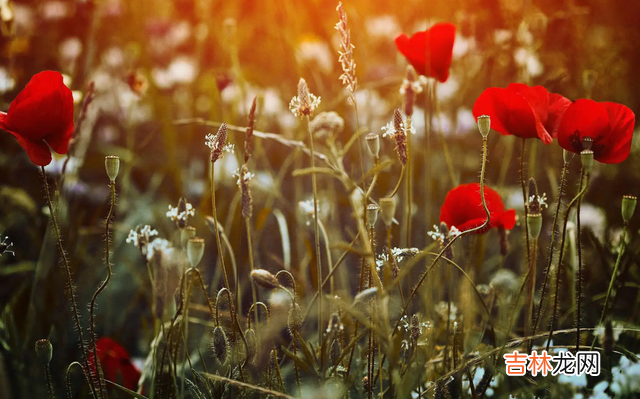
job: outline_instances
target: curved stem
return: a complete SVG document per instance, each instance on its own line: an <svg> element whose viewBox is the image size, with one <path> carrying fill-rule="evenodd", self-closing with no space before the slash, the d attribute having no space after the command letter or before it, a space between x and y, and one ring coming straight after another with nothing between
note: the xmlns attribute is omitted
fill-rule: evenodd
<svg viewBox="0 0 640 399"><path fill-rule="evenodd" d="M542 315L542 311L545 297L545 293L549 280L549 276L553 259L555 241L557 233L557 226L561 205L562 197L564 193L564 189L567 171L568 169L568 163L563 163L563 168L562 168L560 185L557 203L552 226L552 233L549 248L549 254L548 261L543 274L544 276L540 297L540 301L533 324L531 335L535 335L536 333L538 324ZM528 352L531 352L533 344L533 340L530 340L528 344Z"/></svg>
<svg viewBox="0 0 640 399"><path fill-rule="evenodd" d="M81 325L79 313L76 299L75 288L72 278L70 264L65 251L62 245L61 235L56 216L51 199L45 169L42 165L41 170L42 178L48 206L56 238L57 244L60 254L65 272L65 276L69 299L71 304L73 320L78 333L83 365L82 366L88 376L91 394L95 398L99 398L100 396L94 385L95 383L89 364L85 342L83 336L83 329Z"/></svg>
<svg viewBox="0 0 640 399"><path fill-rule="evenodd" d="M564 223L562 234L562 239L560 245L560 251L558 263L556 271L556 279L555 277L556 284L554 298L554 302L550 324L550 329L546 349L548 352L551 340L553 336L554 326L557 314L559 290L559 279L564 253L564 244L565 242L567 225L571 209L577 202L587 189L589 181L589 176L585 174L584 169L582 169L581 176L581 185L579 193L572 199L567 208ZM583 185L583 179L586 180Z"/></svg>
<svg viewBox="0 0 640 399"><path fill-rule="evenodd" d="M111 193L110 200L110 207L107 218L105 222L105 257L107 268L107 277L101 284L92 297L90 305L90 338L93 351L94 359L99 379L101 392L104 397L106 397L106 387L102 380L103 378L102 371L98 360L97 351L95 331L94 308L98 295L105 289L111 278L112 274L112 267L110 261L110 226L112 219L116 196L115 187L115 182L111 181L109 184Z"/></svg>
<svg viewBox="0 0 640 399"><path fill-rule="evenodd" d="M608 288L601 316L598 325L600 325L604 322L607 312L609 303L612 295L614 284L616 278L618 273L618 269L624 252L626 248L626 238L628 226L629 224L625 223L623 229L620 246L618 254L612 275ZM593 350L596 340L595 336L591 345L590 350Z"/></svg>
<svg viewBox="0 0 640 399"><path fill-rule="evenodd" d="M398 191L402 181L403 181L403 177L405 172L406 167L403 165L401 169L401 172L397 183L394 189L393 190L387 197L391 198L395 196Z"/></svg>

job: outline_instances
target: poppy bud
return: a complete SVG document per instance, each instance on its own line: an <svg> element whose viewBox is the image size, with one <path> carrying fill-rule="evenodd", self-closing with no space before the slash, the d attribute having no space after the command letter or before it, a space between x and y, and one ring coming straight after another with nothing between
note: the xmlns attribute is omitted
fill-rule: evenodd
<svg viewBox="0 0 640 399"><path fill-rule="evenodd" d="M254 329L249 329L245 331L245 338L247 342L247 358L248 362L252 362L257 354L257 338Z"/></svg>
<svg viewBox="0 0 640 399"><path fill-rule="evenodd" d="M366 135L365 138L368 149L373 156L376 160L379 156L380 146L380 142L379 135L373 132Z"/></svg>
<svg viewBox="0 0 640 399"><path fill-rule="evenodd" d="M221 364L223 364L226 362L228 354L228 343L226 335L222 327L218 326L213 330L212 345L212 349L214 358Z"/></svg>
<svg viewBox="0 0 640 399"><path fill-rule="evenodd" d="M196 235L196 231L195 227L191 226L188 226L181 230L181 237L180 241L183 249L186 249L189 239L195 237Z"/></svg>
<svg viewBox="0 0 640 399"><path fill-rule="evenodd" d="M380 202L380 214L383 221L386 226L390 227L393 221L395 214L396 208L396 204L394 198L381 198L379 202Z"/></svg>
<svg viewBox="0 0 640 399"><path fill-rule="evenodd" d="M628 224L630 220L634 213L637 203L637 197L630 195L624 195L622 202L622 210L621 210L624 223Z"/></svg>
<svg viewBox="0 0 640 399"><path fill-rule="evenodd" d="M300 306L295 302L289 309L287 319L287 326L289 334L293 337L295 332L299 332L301 327L304 320L302 316Z"/></svg>
<svg viewBox="0 0 640 399"><path fill-rule="evenodd" d="M588 177L591 173L593 166L594 160L594 156L593 151L589 150L583 150L580 154L583 170Z"/></svg>
<svg viewBox="0 0 640 399"><path fill-rule="evenodd" d="M377 297L378 293L378 291L377 287L373 287L364 290L357 294L354 299L354 305L361 303L367 302Z"/></svg>
<svg viewBox="0 0 640 399"><path fill-rule="evenodd" d="M43 365L48 366L52 358L52 349L53 351L52 345L48 339L42 339L35 342L35 348L36 354L39 360Z"/></svg>
<svg viewBox="0 0 640 399"><path fill-rule="evenodd" d="M529 213L525 216L527 217L527 221L528 233L531 239L538 239L541 231L542 223L542 217L540 213Z"/></svg>
<svg viewBox="0 0 640 399"><path fill-rule="evenodd" d="M367 222L370 228L373 229L377 220L378 214L379 206L375 204L369 204L366 209L366 216Z"/></svg>
<svg viewBox="0 0 640 399"><path fill-rule="evenodd" d="M483 138L487 137L490 131L491 125L491 120L489 115L482 115L477 118L477 124L480 132Z"/></svg>
<svg viewBox="0 0 640 399"><path fill-rule="evenodd" d="M205 240L201 238L197 237L193 237L188 239L187 246L187 256L191 266L195 268L200 262L203 256L204 252L205 244Z"/></svg>
<svg viewBox="0 0 640 399"><path fill-rule="evenodd" d="M256 269L252 271L250 275L253 282L265 288L270 289L275 289L280 287L280 284L277 279L273 274L266 270L262 269Z"/></svg>
<svg viewBox="0 0 640 399"><path fill-rule="evenodd" d="M120 161L118 156L114 155L109 155L105 157L105 164L106 172L111 182L115 182L115 180L118 174L119 170Z"/></svg>

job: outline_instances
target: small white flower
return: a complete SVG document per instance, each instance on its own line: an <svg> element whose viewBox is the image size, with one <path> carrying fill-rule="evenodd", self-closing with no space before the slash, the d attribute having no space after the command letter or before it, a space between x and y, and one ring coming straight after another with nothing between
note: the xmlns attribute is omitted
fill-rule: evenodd
<svg viewBox="0 0 640 399"><path fill-rule="evenodd" d="M130 230L128 237L126 239L126 243L128 243L132 244L137 247L138 245L138 232L137 234L135 230Z"/></svg>
<svg viewBox="0 0 640 399"><path fill-rule="evenodd" d="M205 145L211 149L212 151L216 150L218 143L218 134L216 134L208 133L205 137ZM227 144L222 148L222 152L233 153L235 148L235 144Z"/></svg>
<svg viewBox="0 0 640 399"><path fill-rule="evenodd" d="M312 113L318 107L321 102L321 97L318 97L313 94L309 93L310 104L306 105L301 103L301 102L297 95L293 97L289 104L289 108L292 113L296 116L302 116L306 115L309 111ZM305 110L308 106L309 110Z"/></svg>
<svg viewBox="0 0 640 399"><path fill-rule="evenodd" d="M234 172L233 176L237 178L236 185L241 186L243 180L245 184L249 182L255 175L247 170L241 177L241 169L239 168Z"/></svg>
<svg viewBox="0 0 640 399"><path fill-rule="evenodd" d="M195 211L191 203L186 202L185 210L180 213L178 207L172 207L170 204L168 207L169 211L165 214L168 218L175 222L182 221L186 222L189 217L195 216Z"/></svg>
<svg viewBox="0 0 640 399"><path fill-rule="evenodd" d="M400 87L399 91L401 95L404 95L408 89L412 89L413 93L418 94L422 92L423 90L423 80L419 79L412 82L408 80L405 78L402 83Z"/></svg>

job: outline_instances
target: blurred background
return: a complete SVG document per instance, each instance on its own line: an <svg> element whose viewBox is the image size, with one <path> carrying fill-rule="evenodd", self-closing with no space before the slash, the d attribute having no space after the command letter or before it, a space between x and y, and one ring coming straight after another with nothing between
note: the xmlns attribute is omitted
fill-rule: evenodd
<svg viewBox="0 0 640 399"><path fill-rule="evenodd" d="M204 272L212 283L217 277L215 243L203 217L211 214L208 173L208 150L203 136L218 129L193 122L193 118L245 127L252 98L258 97L257 130L306 141L306 134L288 108L300 77L307 79L311 92L323 98L318 111L337 111L345 120L345 128L336 139L343 146L356 131L355 115L338 76L342 73L338 58L340 39L334 27L338 20L335 1L102 0L98 1L45 0L33 1L0 0L0 109L4 111L34 73L47 69L61 71L74 94L77 115L91 81L95 95L85 111L60 187L59 212L78 287L79 303L87 304L104 271L103 223L108 209L108 180L104 170L104 155L118 154L121 158L113 247L114 279L98 303L98 334L114 337L135 355L144 354L150 338L147 271L137 249L124 241L131 229L149 223L161 236L175 242L180 233L164 213L184 195L197 209L192 224L207 241ZM416 176L413 244L421 248L430 242L425 233L434 225L446 192L457 184L477 181L480 145L471 107L484 88L518 82L541 86L572 99L583 97L626 104L637 114L640 109L639 1L620 0L465 0L392 2L363 0L344 2L355 50L359 126L378 133L402 102L398 91L407 63L393 45L396 35L423 30L437 21L450 21L457 26L450 80L436 86L438 112L432 116L433 176ZM0 352L7 360L33 357L32 342L45 336L55 340L54 361L61 369L78 356L60 272L56 273L57 254L48 225L49 218L38 171L11 135L0 132L0 235L10 237L17 255L0 258ZM296 186L310 194L310 179L291 177L297 161L289 157L294 150L275 141L259 140L251 164L257 265L273 271L288 266L301 276L303 289L314 289L309 249L314 234L299 215ZM620 165L597 165L583 209L583 225L593 233L586 250L609 261L609 249L621 232L620 199L624 193L638 195L640 141L635 136L630 158ZM241 165L243 134L232 130L229 141L236 144L236 153L225 157L216 168L218 213L243 271L248 270L245 225L240 222L239 195L233 172ZM519 140L494 134L490 135L487 183L501 192L507 206L522 212L519 178ZM537 178L540 189L555 204L563 153L556 143L546 147L536 140L527 144L527 174ZM328 194L320 209L332 241L350 241L349 208L346 195L324 177L319 183ZM418 154L424 142L424 95L420 95L414 121L417 132L413 151ZM608 279L596 257L587 274L602 284L589 288L593 294L602 292ZM5 361L6 376L25 375L33 359L25 362ZM379 196L395 185L399 168L395 163L380 182ZM520 272L521 242L515 238L506 265ZM279 233L284 223L292 240L290 260L285 257ZM352 150L344 161L352 177L360 174L357 152ZM57 157L46 169L50 177L59 180L65 157ZM579 164L572 163L569 175L570 193L576 189ZM30 392L28 378L14 381L12 392ZM499 263L496 245L488 253L490 271ZM393 144L383 141L385 158L394 160ZM637 290L628 290L629 301L636 301ZM637 308L624 316L637 321ZM637 216L630 231L639 231ZM486 241L498 240L494 231ZM328 150L321 142L318 151Z"/></svg>

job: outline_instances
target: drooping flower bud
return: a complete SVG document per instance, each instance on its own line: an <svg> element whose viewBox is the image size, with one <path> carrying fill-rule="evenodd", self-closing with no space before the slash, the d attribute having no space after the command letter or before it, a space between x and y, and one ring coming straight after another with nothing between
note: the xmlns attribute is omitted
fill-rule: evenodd
<svg viewBox="0 0 640 399"><path fill-rule="evenodd" d="M257 353L257 337L253 329L249 329L245 331L245 338L247 342L247 361L251 363L253 362Z"/></svg>
<svg viewBox="0 0 640 399"><path fill-rule="evenodd" d="M380 146L380 142L379 135L375 133L371 132L365 136L365 140L369 151L373 156L376 160L379 156Z"/></svg>
<svg viewBox="0 0 640 399"><path fill-rule="evenodd" d="M119 157L115 155L109 155L105 157L105 164L106 172L111 182L114 183L119 171L120 161Z"/></svg>
<svg viewBox="0 0 640 399"><path fill-rule="evenodd" d="M380 204L380 215L385 225L389 227L392 225L394 217L395 217L396 205L394 198L390 197L391 198L381 198L379 202Z"/></svg>
<svg viewBox="0 0 640 399"><path fill-rule="evenodd" d="M621 210L624 223L628 224L634 213L637 203L637 197L630 195L624 195L622 202L622 210Z"/></svg>
<svg viewBox="0 0 640 399"><path fill-rule="evenodd" d="M379 206L375 204L368 204L366 210L366 218L370 229L373 229L377 220L378 216L378 214Z"/></svg>
<svg viewBox="0 0 640 399"><path fill-rule="evenodd" d="M212 345L212 350L214 358L221 364L223 364L226 362L228 354L228 343L226 335L222 327L218 326L213 330Z"/></svg>
<svg viewBox="0 0 640 399"><path fill-rule="evenodd" d="M277 279L273 274L266 270L262 269L256 269L252 271L250 275L253 282L265 288L269 289L273 289L280 288L280 284Z"/></svg>
<svg viewBox="0 0 640 399"><path fill-rule="evenodd" d="M588 176L590 175L593 167L594 161L594 156L593 151L589 150L583 150L580 154L583 169L585 174Z"/></svg>
<svg viewBox="0 0 640 399"><path fill-rule="evenodd" d="M39 360L43 365L48 366L52 358L52 350L53 350L51 342L47 339L42 339L35 342L35 348L36 354Z"/></svg>
<svg viewBox="0 0 640 399"><path fill-rule="evenodd" d="M478 128L483 138L486 138L490 132L491 124L490 116L488 115L482 115L477 118L477 122Z"/></svg>
<svg viewBox="0 0 640 399"><path fill-rule="evenodd" d="M191 266L193 268L197 267L201 260L203 256L205 247L205 239L197 237L193 237L188 239L187 246L187 256Z"/></svg>

